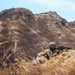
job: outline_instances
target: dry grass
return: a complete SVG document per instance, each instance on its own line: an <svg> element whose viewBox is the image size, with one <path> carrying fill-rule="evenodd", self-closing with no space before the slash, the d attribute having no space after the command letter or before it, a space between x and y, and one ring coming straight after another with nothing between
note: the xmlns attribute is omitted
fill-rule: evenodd
<svg viewBox="0 0 75 75"><path fill-rule="evenodd" d="M32 65L32 64L25 61L21 59L20 61L14 64L12 64L7 68L1 69L0 71L0 75L75 75L75 50L71 50L67 52L64 52L61 54L55 57L54 57L50 60L42 64L34 65Z"/></svg>

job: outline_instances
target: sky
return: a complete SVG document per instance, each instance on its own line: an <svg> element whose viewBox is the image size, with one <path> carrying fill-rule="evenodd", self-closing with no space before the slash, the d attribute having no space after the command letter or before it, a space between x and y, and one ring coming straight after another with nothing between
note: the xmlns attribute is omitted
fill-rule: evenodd
<svg viewBox="0 0 75 75"><path fill-rule="evenodd" d="M74 21L75 19L75 0L0 0L0 12L6 9L15 8L20 8L20 7L29 9L30 10L35 14L36 14L44 12L54 11L58 13L57 14L64 18L68 21L71 22L69 21Z"/></svg>

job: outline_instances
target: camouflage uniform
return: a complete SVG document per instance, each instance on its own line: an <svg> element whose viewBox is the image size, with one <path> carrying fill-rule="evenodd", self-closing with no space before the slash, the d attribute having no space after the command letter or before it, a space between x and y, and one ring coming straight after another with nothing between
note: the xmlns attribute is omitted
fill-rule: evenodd
<svg viewBox="0 0 75 75"><path fill-rule="evenodd" d="M52 47L53 47L54 50L54 46L57 44L54 42L50 42L46 49L39 53L38 54L36 60L40 62L43 62L50 59L53 55L53 51L49 48Z"/></svg>
<svg viewBox="0 0 75 75"><path fill-rule="evenodd" d="M52 54L51 50L50 49L46 49L41 52L39 53L38 54L37 56L39 57L43 56L48 59L50 59Z"/></svg>
<svg viewBox="0 0 75 75"><path fill-rule="evenodd" d="M56 55L57 45L55 42L50 42L47 46L46 48L50 50L51 52L51 57Z"/></svg>

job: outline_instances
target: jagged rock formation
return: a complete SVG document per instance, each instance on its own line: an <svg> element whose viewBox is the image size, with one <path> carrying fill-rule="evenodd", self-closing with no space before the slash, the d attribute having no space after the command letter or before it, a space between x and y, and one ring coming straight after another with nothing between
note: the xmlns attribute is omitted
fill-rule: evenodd
<svg viewBox="0 0 75 75"><path fill-rule="evenodd" d="M36 56L36 54L46 47L46 46L50 41L54 41L60 44L68 45L74 48L75 48L74 43L75 45L75 22L68 22L64 19L59 16L56 12L49 12L38 14L33 14L30 10L23 8L13 8L11 9L2 11L1 13L0 11L0 41L6 40L14 43L17 43L16 50L18 50L17 55L19 55L24 58L24 59L29 58L32 56Z"/></svg>

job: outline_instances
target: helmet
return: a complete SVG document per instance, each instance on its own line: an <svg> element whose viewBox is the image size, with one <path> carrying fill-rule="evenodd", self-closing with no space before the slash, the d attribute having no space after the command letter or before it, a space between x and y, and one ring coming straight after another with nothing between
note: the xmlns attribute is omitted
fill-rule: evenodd
<svg viewBox="0 0 75 75"><path fill-rule="evenodd" d="M47 49L51 47L51 46L55 46L57 44L54 42L50 42L46 47Z"/></svg>
<svg viewBox="0 0 75 75"><path fill-rule="evenodd" d="M55 42L51 42L50 41L49 46L53 46L57 44Z"/></svg>

